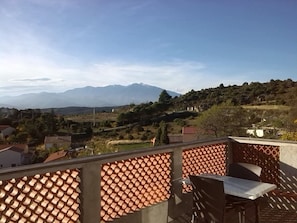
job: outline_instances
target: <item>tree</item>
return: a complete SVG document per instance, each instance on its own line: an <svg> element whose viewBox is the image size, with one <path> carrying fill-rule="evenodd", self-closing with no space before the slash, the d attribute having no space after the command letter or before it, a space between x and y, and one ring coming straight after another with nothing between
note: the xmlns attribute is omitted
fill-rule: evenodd
<svg viewBox="0 0 297 223"><path fill-rule="evenodd" d="M157 131L155 142L154 146L155 145L156 146L161 145L161 136L162 132L160 126Z"/></svg>
<svg viewBox="0 0 297 223"><path fill-rule="evenodd" d="M166 90L164 90L160 93L159 97L159 101L158 99L159 103L163 103L167 104L171 99L172 98L168 93Z"/></svg>
<svg viewBox="0 0 297 223"><path fill-rule="evenodd" d="M167 128L167 124L163 121L161 121L159 127L157 131L155 145L160 145L169 144L169 140Z"/></svg>
<svg viewBox="0 0 297 223"><path fill-rule="evenodd" d="M288 113L287 120L287 127L288 131L293 132L297 132L297 100L294 100L290 109Z"/></svg>
<svg viewBox="0 0 297 223"><path fill-rule="evenodd" d="M282 140L286 140L297 141L297 132L286 132L282 134L281 138Z"/></svg>
<svg viewBox="0 0 297 223"><path fill-rule="evenodd" d="M15 135L12 135L8 137L8 141L12 143L28 143L29 135L27 132L20 132Z"/></svg>
<svg viewBox="0 0 297 223"><path fill-rule="evenodd" d="M167 128L167 124L163 121L161 123L161 136L160 138L161 144L169 144L169 140Z"/></svg>
<svg viewBox="0 0 297 223"><path fill-rule="evenodd" d="M229 102L219 105L215 105L201 114L201 115L198 119L198 126L206 132L210 133L216 137L220 137L232 135L235 136L239 136L243 135L243 127L247 125L248 118L244 109L238 106L234 106Z"/></svg>

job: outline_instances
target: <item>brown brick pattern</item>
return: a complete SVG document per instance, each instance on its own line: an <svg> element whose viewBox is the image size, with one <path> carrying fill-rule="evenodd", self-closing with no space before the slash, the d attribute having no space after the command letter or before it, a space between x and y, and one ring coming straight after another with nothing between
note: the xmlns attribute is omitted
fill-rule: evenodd
<svg viewBox="0 0 297 223"><path fill-rule="evenodd" d="M171 155L168 153L162 153L125 160L107 163L102 166L101 175L101 219L104 221L109 221L140 209L157 203L166 200L170 197L171 177Z"/></svg>
<svg viewBox="0 0 297 223"><path fill-rule="evenodd" d="M183 156L182 163L183 178L187 178L190 175L197 175L205 173L211 173L221 175L225 175L226 173L227 146L227 143L221 143L219 144L209 145L188 149L183 151L182 156ZM191 191L191 187L187 186L184 186L184 192L187 192Z"/></svg>
<svg viewBox="0 0 297 223"><path fill-rule="evenodd" d="M257 165L262 167L261 180L264 182L268 182L276 184L279 184L279 158L280 154L279 147L270 145L250 144L243 144L236 142L232 142L233 162L245 162Z"/></svg>
<svg viewBox="0 0 297 223"><path fill-rule="evenodd" d="M73 170L58 171L54 173L48 173L40 175L36 175L31 177L24 177L17 179L12 179L5 181L0 181L0 222L40 222L38 223L47 222L79 222L79 188L78 190L79 182L79 171L75 169Z"/></svg>

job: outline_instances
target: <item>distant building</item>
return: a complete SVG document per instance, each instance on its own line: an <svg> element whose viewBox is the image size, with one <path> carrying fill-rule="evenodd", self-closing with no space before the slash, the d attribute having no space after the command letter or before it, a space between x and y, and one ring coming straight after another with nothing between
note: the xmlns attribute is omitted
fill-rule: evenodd
<svg viewBox="0 0 297 223"><path fill-rule="evenodd" d="M0 145L0 168L4 168L11 167L19 166L27 164L31 163L30 162L30 157L28 153L28 146L24 144L15 144L11 145L7 144L9 145Z"/></svg>
<svg viewBox="0 0 297 223"><path fill-rule="evenodd" d="M261 129L256 128L252 129L247 129L246 133L251 136L258 137L262 138L263 137L266 135L278 135L282 133L279 130L279 129L272 127L261 127Z"/></svg>
<svg viewBox="0 0 297 223"><path fill-rule="evenodd" d="M169 143L171 144L175 143L179 143L193 141L198 139L198 132L196 127L190 126L192 127L183 127L182 129L182 133L180 134L168 134L169 139Z"/></svg>
<svg viewBox="0 0 297 223"><path fill-rule="evenodd" d="M0 138L4 139L5 138L9 136L14 132L15 132L15 128L12 127L8 125L0 125Z"/></svg>
<svg viewBox="0 0 297 223"><path fill-rule="evenodd" d="M181 134L168 134L169 142L171 144L178 143L182 143L183 141L183 135Z"/></svg>
<svg viewBox="0 0 297 223"><path fill-rule="evenodd" d="M183 142L187 142L197 140L198 138L198 132L196 127L190 126L192 127L183 127L182 130Z"/></svg>
<svg viewBox="0 0 297 223"><path fill-rule="evenodd" d="M71 136L46 136L44 141L45 147L45 149L56 148L62 148L69 149L71 147L72 139L71 141Z"/></svg>
<svg viewBox="0 0 297 223"><path fill-rule="evenodd" d="M246 133L249 135L257 137L263 137L264 135L264 130L262 129L247 129Z"/></svg>
<svg viewBox="0 0 297 223"><path fill-rule="evenodd" d="M179 143L193 141L198 139L198 132L196 127L183 127L182 129L182 133L180 134L168 134L169 142L169 144ZM156 137L155 136L152 140L151 138L151 142L153 145L154 146L156 141Z"/></svg>
<svg viewBox="0 0 297 223"><path fill-rule="evenodd" d="M199 108L196 106L189 106L191 107L187 107L186 110L189 111L199 112Z"/></svg>

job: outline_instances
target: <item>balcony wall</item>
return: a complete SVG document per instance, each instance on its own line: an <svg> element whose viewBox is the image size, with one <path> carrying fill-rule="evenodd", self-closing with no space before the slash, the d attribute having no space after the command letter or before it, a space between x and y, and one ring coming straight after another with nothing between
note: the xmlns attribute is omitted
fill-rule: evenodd
<svg viewBox="0 0 297 223"><path fill-rule="evenodd" d="M297 191L296 166L297 144L288 142L278 141L253 140L246 138L226 138L214 140L194 142L142 149L134 151L103 155L45 164L32 165L0 170L0 222L81 222L85 223L92 222L124 222L161 223L170 222L187 212L191 212L191 198L190 193L191 189L182 185L180 180L191 174L213 173L222 175L226 174L226 167L229 162L236 161L242 161L254 163L262 166L265 181L277 183L279 188L271 197L269 201L271 207L282 209L291 209L296 210L296 201L292 200Z"/></svg>
<svg viewBox="0 0 297 223"><path fill-rule="evenodd" d="M233 162L246 162L253 163L262 167L263 168L262 181L277 184L278 189L269 194L269 205L274 208L285 210L297 211L297 146L296 142L273 140L264 140L248 138L237 138L233 137L231 140L233 153Z"/></svg>

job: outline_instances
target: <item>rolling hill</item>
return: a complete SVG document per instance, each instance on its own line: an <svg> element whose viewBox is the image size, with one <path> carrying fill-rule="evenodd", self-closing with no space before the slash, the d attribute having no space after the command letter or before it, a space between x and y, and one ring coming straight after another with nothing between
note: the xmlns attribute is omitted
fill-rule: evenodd
<svg viewBox="0 0 297 223"><path fill-rule="evenodd" d="M95 107L118 106L127 105L132 103L136 104L148 102L152 101L153 102L158 100L160 94L164 89L154 86L142 84L135 84L137 83L126 86L118 85L111 85L104 87L92 87L90 86L69 90L62 93L51 93L45 92L39 93L25 94L17 96L5 97L0 97L0 107L7 107L20 109L37 108L43 109L44 108L58 108L74 106L77 107ZM179 94L171 91L167 91L172 97L179 96Z"/></svg>

